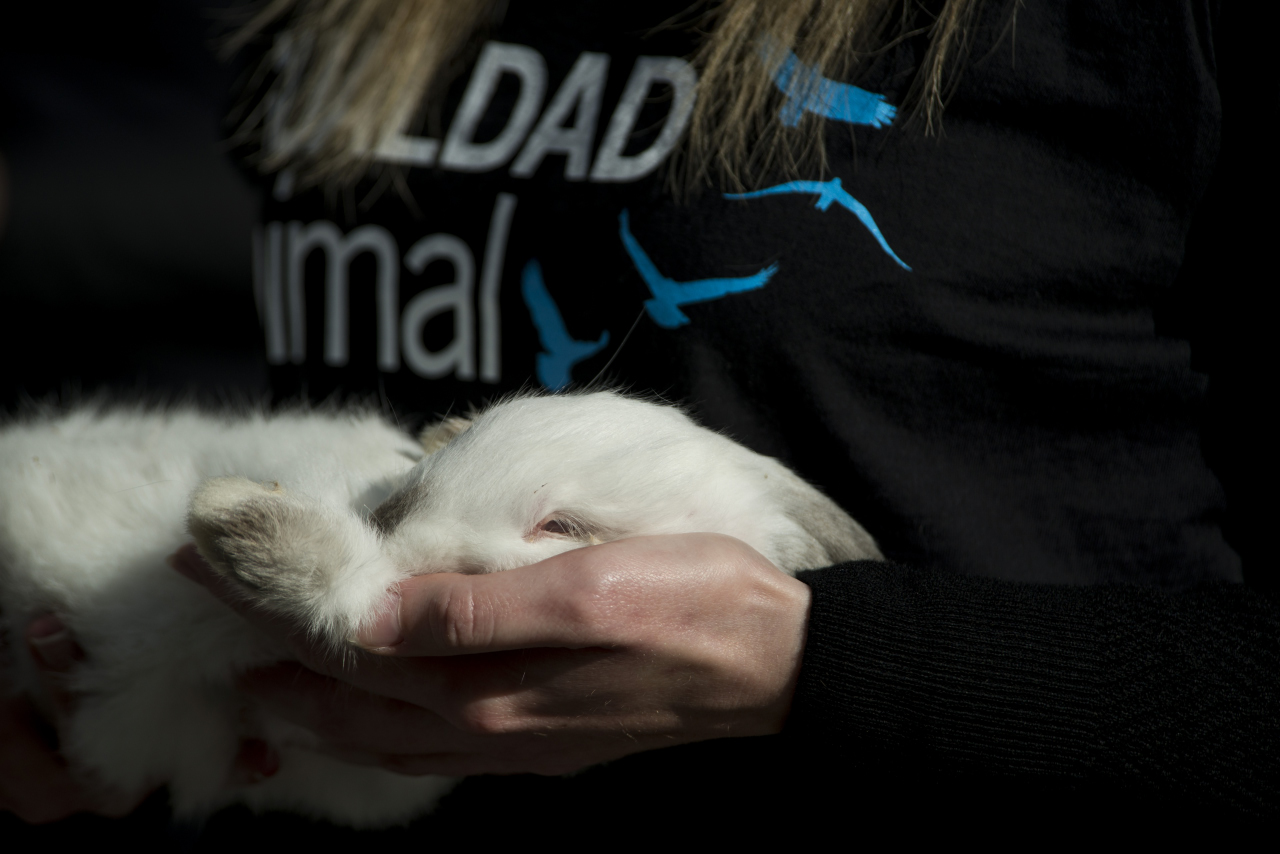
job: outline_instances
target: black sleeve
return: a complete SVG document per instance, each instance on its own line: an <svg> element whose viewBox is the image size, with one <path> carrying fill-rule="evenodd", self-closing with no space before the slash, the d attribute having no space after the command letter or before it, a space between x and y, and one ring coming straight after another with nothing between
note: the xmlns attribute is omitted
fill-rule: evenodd
<svg viewBox="0 0 1280 854"><path fill-rule="evenodd" d="M1156 798L1170 796L1258 815L1280 808L1280 610L1271 598L1243 585L1211 585L1174 595L1140 587L1040 586L914 570L895 565L862 562L802 574L814 593L805 658L788 729L790 735L863 767L957 777L1006 778L1021 785L1068 784L1140 791Z"/></svg>
<svg viewBox="0 0 1280 854"><path fill-rule="evenodd" d="M1222 148L1214 178L1188 236L1186 262L1157 332L1191 339L1193 366L1210 377L1202 432L1205 454L1227 493L1225 536L1242 557L1246 584L1199 587L1178 593L1135 587L1031 586L867 562L805 573L814 595L806 652L788 735L856 766L948 776L954 780L1003 778L1014 786L1143 791L1158 799L1275 817L1280 813L1280 602L1274 561L1264 536L1274 503L1269 496L1272 420L1263 415L1273 396L1275 360L1266 328L1274 322L1264 309L1275 276L1270 262L1275 181L1264 147L1278 102L1275 77L1264 68L1266 27L1255 26L1239 4L1228 4L1211 28L1223 111Z"/></svg>

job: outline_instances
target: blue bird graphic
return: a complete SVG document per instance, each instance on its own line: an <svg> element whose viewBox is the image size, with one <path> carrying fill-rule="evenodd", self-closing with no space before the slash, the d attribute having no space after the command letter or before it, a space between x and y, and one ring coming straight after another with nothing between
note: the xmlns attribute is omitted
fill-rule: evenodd
<svg viewBox="0 0 1280 854"><path fill-rule="evenodd" d="M778 116L786 127L796 127L807 111L831 119L878 128L888 126L896 115L896 108L886 102L884 96L852 85L838 82L822 76L816 67L801 62L794 52L789 52L773 73L775 85L788 98ZM769 54L767 45L762 51L767 59Z"/></svg>
<svg viewBox="0 0 1280 854"><path fill-rule="evenodd" d="M536 356L536 375L543 386L552 391L558 391L568 386L571 381L571 370L575 364L596 354L609 343L609 333L606 329L596 342L575 340L569 335L558 307L546 288L540 265L536 259L528 261L522 273L522 295L532 317L543 351Z"/></svg>
<svg viewBox="0 0 1280 854"><path fill-rule="evenodd" d="M752 199L771 195L788 194L816 194L818 198L815 207L825 212L833 203L837 203L854 214L867 228L882 248L899 265L910 272L911 268L893 252L867 208L843 189L841 179L836 177L826 182L798 180L785 183L753 192L724 194L724 198L733 200Z"/></svg>
<svg viewBox="0 0 1280 854"><path fill-rule="evenodd" d="M662 328L671 329L690 323L689 319L677 306L717 299L726 295L754 290L763 287L778 270L776 262L750 276L735 278L719 278L677 282L661 274L630 231L628 210L624 209L620 214L620 227L622 241L636 268L654 297L643 303L652 320Z"/></svg>

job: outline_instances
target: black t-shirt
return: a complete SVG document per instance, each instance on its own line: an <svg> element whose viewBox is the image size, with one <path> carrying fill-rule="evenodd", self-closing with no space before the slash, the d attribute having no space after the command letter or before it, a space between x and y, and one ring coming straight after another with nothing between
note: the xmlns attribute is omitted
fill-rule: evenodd
<svg viewBox="0 0 1280 854"><path fill-rule="evenodd" d="M1241 580L1240 562L1220 533L1223 495L1201 452L1197 414L1207 384L1192 368L1187 340L1157 331L1156 310L1171 297L1193 212L1210 178L1218 149L1219 104L1203 9L1156 4L1126 13L1142 26L1114 27L1113 12L1091 4L1023 9L1010 33L1004 10L990 10L975 29L972 57L935 137L896 115L924 44L908 39L852 84L828 80L793 57L775 75L777 120L810 133L813 112L826 115L827 167L773 176L737 195L706 187L688 199L673 198L666 181L696 81L687 30L650 31L678 8L527 2L515 4L450 91L436 136L406 134L382 147L381 160L401 163L400 184L372 177L341 197L317 188L293 194L288 174L277 176L259 240L259 300L277 392L380 394L402 414L440 414L523 388L562 389L598 380L687 405L702 422L794 467L861 520L892 559L923 568L1022 581L1065 583L1134 582L1174 589L1207 580Z"/></svg>
<svg viewBox="0 0 1280 854"><path fill-rule="evenodd" d="M725 817L739 832L779 810L822 822L1001 814L1134 816L1135 793L1164 809L1275 811L1280 629L1275 602L1241 585L1242 562L1224 538L1225 495L1202 449L1204 411L1238 415L1240 383L1218 383L1208 399L1202 366L1240 367L1237 355L1191 361L1197 306L1242 306L1237 278L1221 274L1202 224L1195 282L1183 261L1190 227L1218 162L1222 117L1216 4L1032 4L1013 10L989 3L971 30L971 52L937 135L926 135L898 111L925 46L924 36L903 40L852 81L826 79L794 58L777 71L776 119L805 134L814 111L825 115L826 167L766 176L740 194L711 187L679 200L666 183L695 80L687 31L652 28L684 5L514 3L425 127L385 143L379 158L401 165L341 194L295 189L290 174L276 175L257 243L259 307L278 396L377 395L400 416L428 417L523 389L559 390L599 381L684 404L704 423L792 466L862 521L895 564L839 566L804 574L814 593L806 652L788 730L781 739L717 742L641 755L566 780L468 780L432 827L475 827L491 803L525 829L575 804L593 829L636 826L637 816ZM1238 422L1210 430L1219 463L1249 459ZM1268 587L1269 565L1249 570L1254 586ZM1237 519L1250 497L1235 489Z"/></svg>

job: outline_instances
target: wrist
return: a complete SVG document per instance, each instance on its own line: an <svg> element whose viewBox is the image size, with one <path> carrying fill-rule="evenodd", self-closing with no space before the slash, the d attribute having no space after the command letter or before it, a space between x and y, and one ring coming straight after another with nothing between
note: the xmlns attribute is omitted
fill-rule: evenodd
<svg viewBox="0 0 1280 854"><path fill-rule="evenodd" d="M789 576L783 576L779 581L779 595L776 636L777 640L777 652L773 659L774 699L764 717L765 734L777 734L783 730L795 696L806 644L809 615L812 601L812 590L807 584Z"/></svg>

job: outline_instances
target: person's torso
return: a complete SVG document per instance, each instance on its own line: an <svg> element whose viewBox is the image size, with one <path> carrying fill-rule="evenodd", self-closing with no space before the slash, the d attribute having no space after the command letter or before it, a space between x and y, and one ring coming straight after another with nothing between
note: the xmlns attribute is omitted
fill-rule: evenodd
<svg viewBox="0 0 1280 854"><path fill-rule="evenodd" d="M317 188L295 193L279 175L257 240L259 307L277 395L379 394L399 415L432 416L521 390L563 391L598 381L683 404L702 422L794 467L858 518L893 559L931 568L1043 582L1130 581L1174 586L1212 578L1239 580L1239 562L1220 537L1221 490L1201 457L1196 420L1204 379L1191 371L1187 342L1158 334L1153 315L1178 272L1186 230L1217 153L1217 96L1196 10L1149 2L1117 19L1093 4L1023 8L1013 32L1000 36L1004 13L988 10L938 135L928 136L897 113L924 43L911 39L886 55L857 86L824 80L810 96L770 107L804 134L811 111L826 114L827 168L770 179L735 197L710 187L681 200L669 193L667 168L678 153L696 73L686 59L694 44L683 30L647 32L683 4L648 13L587 3L518 2L450 90L438 135L404 135L386 146L381 159L400 163L336 198Z"/></svg>

